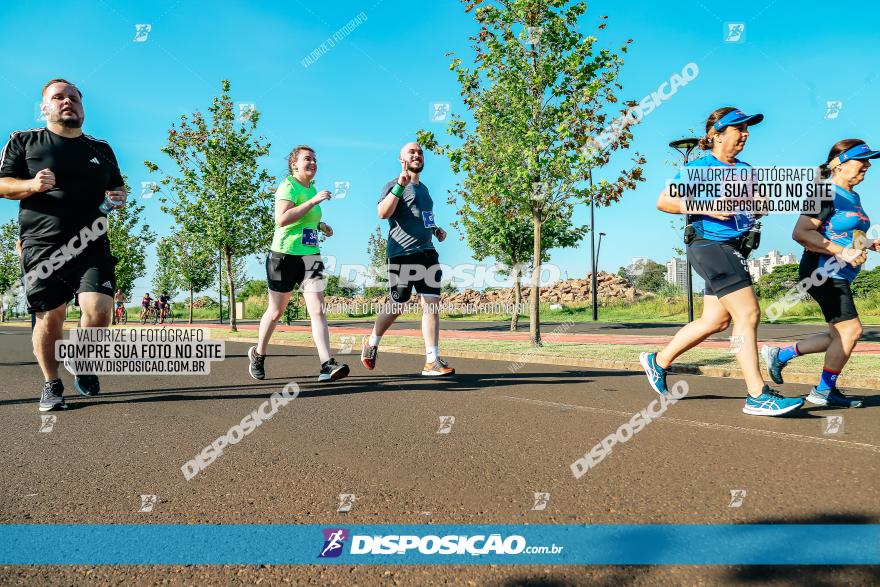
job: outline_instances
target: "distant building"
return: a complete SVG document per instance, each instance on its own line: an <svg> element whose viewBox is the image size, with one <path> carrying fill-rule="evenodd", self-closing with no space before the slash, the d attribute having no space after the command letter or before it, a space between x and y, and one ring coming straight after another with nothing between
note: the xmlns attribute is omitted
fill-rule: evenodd
<svg viewBox="0 0 880 587"><path fill-rule="evenodd" d="M750 258L748 261L748 269L753 280L756 281L761 277L772 272L773 268L781 265L790 264L796 264L800 261L792 254L783 255L777 250L771 250L764 257Z"/></svg>
<svg viewBox="0 0 880 587"><path fill-rule="evenodd" d="M666 262L666 281L684 290L686 289L687 279L687 261L684 259L678 258L674 258Z"/></svg>

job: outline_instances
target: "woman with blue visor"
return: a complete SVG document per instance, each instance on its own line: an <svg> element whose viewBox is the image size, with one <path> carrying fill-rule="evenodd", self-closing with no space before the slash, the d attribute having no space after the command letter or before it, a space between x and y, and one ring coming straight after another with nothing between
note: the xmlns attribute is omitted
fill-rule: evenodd
<svg viewBox="0 0 880 587"><path fill-rule="evenodd" d="M778 416L792 412L803 406L803 398L784 398L764 383L758 359L757 334L760 312L746 260L752 249L757 247L757 219L753 214L706 211L695 214L688 206L692 201L682 196L672 186L662 191L656 207L665 213L688 214L694 218L688 228L686 241L688 257L695 271L706 282L702 316L679 330L667 346L658 353L641 353L640 360L652 388L662 396L668 393L666 378L668 368L676 358L714 334L725 331L733 321L733 338L739 347L736 356L747 386L747 395L742 412L751 415ZM744 148L749 137L749 127L763 121L763 114L748 115L738 109L727 107L715 110L706 121L706 136L700 140L699 147L711 153L689 163L686 167L706 167L723 174L728 170L751 166L737 158Z"/></svg>
<svg viewBox="0 0 880 587"><path fill-rule="evenodd" d="M783 384L782 369L795 357L806 354L825 353L824 365L817 384L805 399L816 405L848 408L863 406L863 400L848 397L837 389L837 378L848 361L862 333L862 325L855 306L851 285L867 259L867 250L880 251L880 240L868 241L868 233L872 232L870 219L862 207L861 196L853 190L862 181L871 165L870 160L880 157L880 151L874 151L860 139L846 139L838 142L831 148L826 161L820 168L822 179L830 179L834 192L833 200L824 200L817 214L801 215L791 236L805 248L800 265L800 278L809 284L808 294L819 304L830 331L814 335L784 348L764 346L762 352L772 379L779 384Z"/></svg>

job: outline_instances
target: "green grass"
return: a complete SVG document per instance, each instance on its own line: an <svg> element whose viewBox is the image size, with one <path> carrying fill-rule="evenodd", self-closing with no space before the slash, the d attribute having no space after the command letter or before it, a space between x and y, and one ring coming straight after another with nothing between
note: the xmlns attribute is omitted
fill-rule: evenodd
<svg viewBox="0 0 880 587"><path fill-rule="evenodd" d="M648 298L633 302L616 300L600 303L599 321L626 323L634 322L661 323L687 323L687 305L684 295L673 298ZM579 302L574 304L564 304L562 309L550 309L549 304L541 304L541 322L588 322L592 320L592 310L589 302ZM787 324L823 324L824 320L820 310L814 302L806 300L789 309L776 323ZM856 304L863 322L872 325L880 324L880 293L867 298L856 298ZM511 321L510 313L495 313L467 314L445 313L441 316L447 320L478 321ZM245 303L245 319L260 319L266 308L266 302L258 297L251 297ZM215 308L196 308L192 316L197 320L217 320L219 311ZM334 313L327 316L331 320L360 320L374 318L373 313L359 315ZM177 303L173 311L176 323L188 321L188 309L181 303ZM128 307L128 321L139 321L140 307ZM408 313L401 316L400 321L418 321L422 316L417 313ZM695 296L695 315L699 315L702 310L702 296ZM776 300L760 300L762 311L773 304ZM69 313L69 319L79 319L79 311L75 309ZM528 324L528 315L521 315L520 323ZM307 319L304 307L301 312L301 319ZM228 312L224 310L224 319L229 320ZM766 312L762 316L766 323Z"/></svg>

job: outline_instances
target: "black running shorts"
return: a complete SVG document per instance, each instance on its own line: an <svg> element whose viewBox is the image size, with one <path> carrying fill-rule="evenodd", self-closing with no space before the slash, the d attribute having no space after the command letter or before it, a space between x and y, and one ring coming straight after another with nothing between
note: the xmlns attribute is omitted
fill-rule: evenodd
<svg viewBox="0 0 880 587"><path fill-rule="evenodd" d="M834 278L829 278L819 285L812 285L807 291L820 307L827 323L832 324L858 318L859 316L855 305L850 282L844 279ZM801 258L799 273L801 279L811 279L814 272L819 266L819 255L807 251Z"/></svg>
<svg viewBox="0 0 880 587"><path fill-rule="evenodd" d="M266 260L267 281L269 290L282 293L289 293L305 281L311 279L323 279L324 265L320 255L293 255L270 251Z"/></svg>
<svg viewBox="0 0 880 587"><path fill-rule="evenodd" d="M89 247L78 254L67 258L57 253L62 250L60 245L49 245L24 243L21 261L26 300L30 311L37 312L45 312L66 304L80 293L87 292L94 292L110 296L114 296L116 287L115 274L116 258L109 253L109 249L101 246Z"/></svg>
<svg viewBox="0 0 880 587"><path fill-rule="evenodd" d="M720 298L744 288L752 286L752 280L748 269L746 257L736 248L729 243L698 238L688 245L688 257L696 273L705 280L705 294Z"/></svg>
<svg viewBox="0 0 880 587"><path fill-rule="evenodd" d="M392 257L388 261L389 287L392 303L406 303L411 298L413 288L419 294L423 295L440 296L441 291L440 284L442 277L442 270L439 264L439 257L436 250L432 249L410 254Z"/></svg>

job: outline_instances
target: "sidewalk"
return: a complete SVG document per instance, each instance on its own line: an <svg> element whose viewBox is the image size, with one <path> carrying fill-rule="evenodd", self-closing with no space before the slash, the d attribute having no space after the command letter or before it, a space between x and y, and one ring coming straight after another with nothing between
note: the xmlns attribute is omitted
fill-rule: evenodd
<svg viewBox="0 0 880 587"><path fill-rule="evenodd" d="M672 336L652 335L604 334L567 332L564 325L542 326L542 339L547 342L586 344L604 344L645 346L646 350L657 349L663 346L671 340ZM441 328L441 337L445 339L488 340L529 342L529 335L525 332L503 332L484 330L460 330ZM331 334L357 336L371 334L371 327L355 326L342 326L330 324ZM855 349L854 354L873 355L880 355L880 343L862 341ZM421 338L422 334L419 328L392 328L385 334L393 336ZM700 344L699 348L716 349L730 349L730 341L726 339L710 339ZM278 325L275 331L311 333L310 327L297 325ZM193 324L192 327L228 330L228 324ZM761 340L757 345L785 346L790 343L776 340ZM257 330L259 325L251 323L238 323L238 330ZM188 324L175 323L174 326L186 327ZM817 332L824 328L817 325Z"/></svg>

